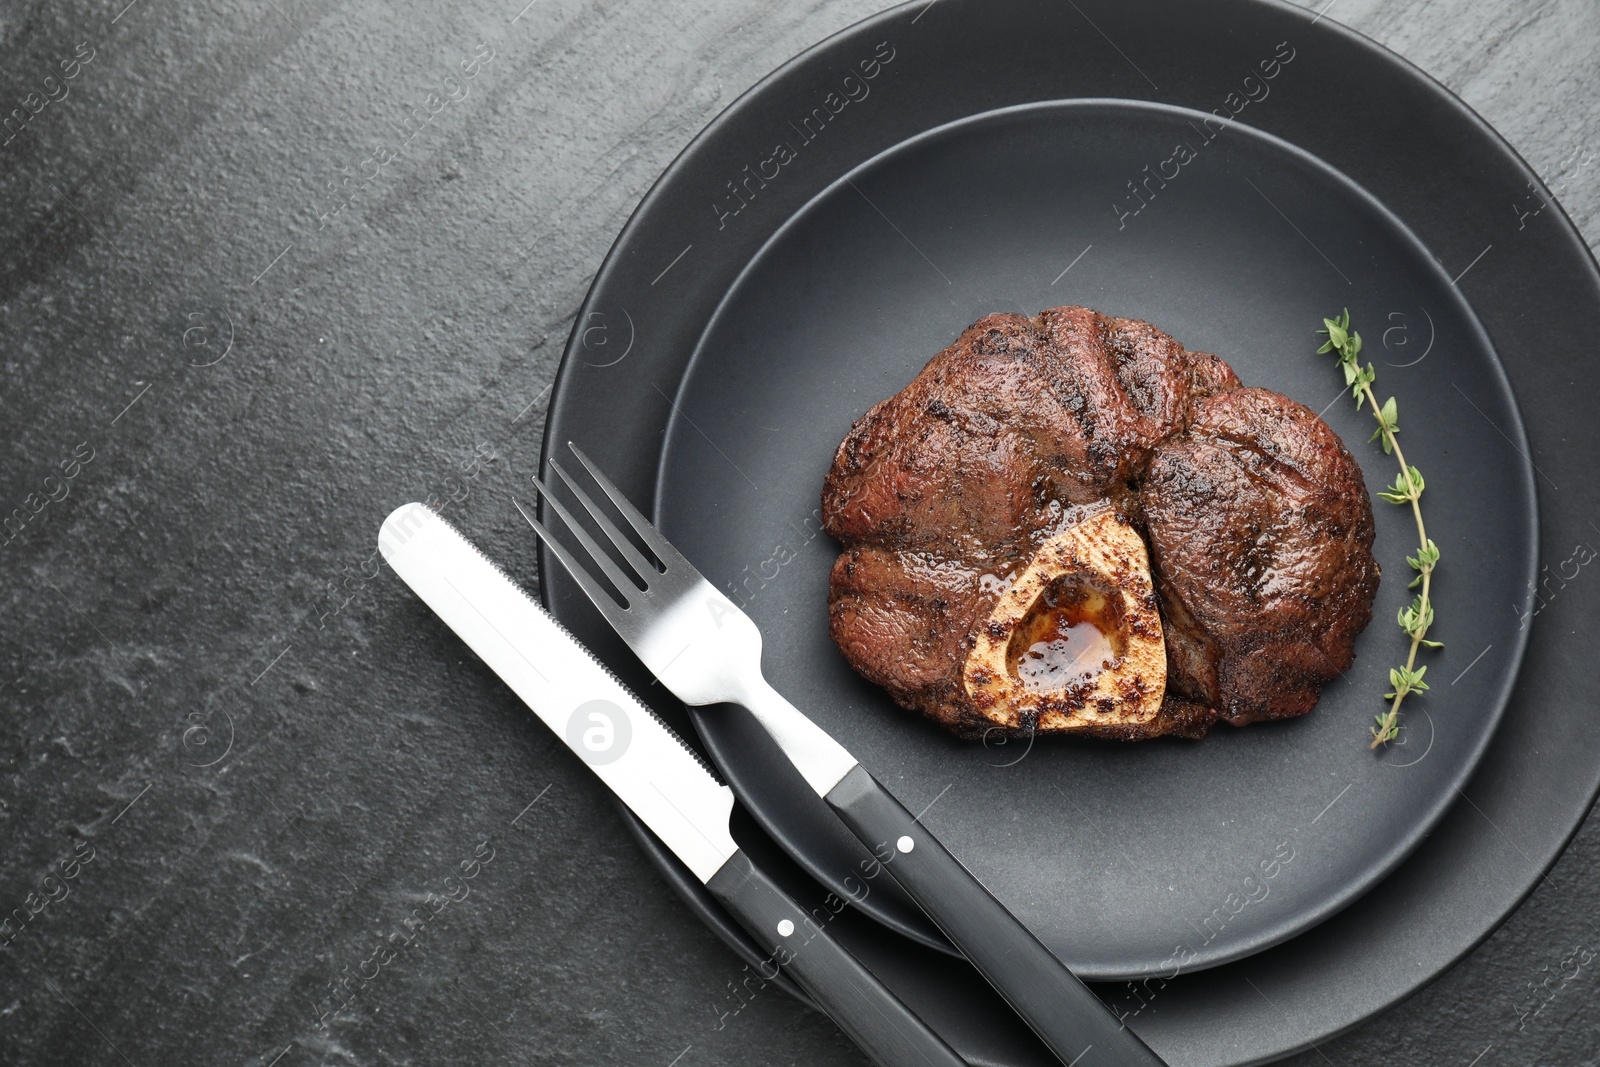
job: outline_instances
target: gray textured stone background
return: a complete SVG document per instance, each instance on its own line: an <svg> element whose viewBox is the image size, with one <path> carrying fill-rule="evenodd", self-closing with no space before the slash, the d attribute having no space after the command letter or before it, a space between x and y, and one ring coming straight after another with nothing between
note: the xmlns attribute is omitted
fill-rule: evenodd
<svg viewBox="0 0 1600 1067"><path fill-rule="evenodd" d="M371 563L376 526L395 501L434 496L494 554L529 575L533 545L473 516L502 505L536 464L547 388L579 301L614 235L655 176L707 121L778 63L877 8L872 2L758 4L740 0L478 0L430 2L6 0L0 8L0 100L55 94L0 150L0 513L49 500L0 550L0 912L54 897L0 952L0 1063L269 1065L498 1062L663 1065L861 1062L831 1024L770 989L717 1030L723 996L741 966L670 894L627 836L597 783L525 714L482 698L492 685L472 661L454 665L454 706L415 699L417 630L399 615L410 594ZM1544 885L1483 947L1412 1000L1290 1063L1600 1064L1595 912L1599 832L1592 819ZM1328 14L1398 51L1463 97L1530 160L1592 243L1600 219L1600 137L1600 8L1588 0L1336 0ZM328 189L360 168L377 137L472 56L481 40L493 49L450 102L347 207ZM336 1014L328 986L432 894L454 897ZM47 83L77 53L76 77Z"/></svg>

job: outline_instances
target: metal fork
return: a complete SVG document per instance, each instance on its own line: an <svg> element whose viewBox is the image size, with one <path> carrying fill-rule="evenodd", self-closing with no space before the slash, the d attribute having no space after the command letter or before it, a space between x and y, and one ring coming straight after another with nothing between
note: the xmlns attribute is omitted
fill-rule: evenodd
<svg viewBox="0 0 1600 1067"><path fill-rule="evenodd" d="M519 511L633 651L668 689L689 705L729 703L745 706L768 732L812 788L1065 1064L1157 1066L1163 1062L1131 1032L841 745L770 686L760 668L762 637L755 623L684 558L574 444L568 447L656 561L649 560L552 456L549 464L632 571L624 571L538 477L531 480L614 589L608 590L567 547L517 501Z"/></svg>
<svg viewBox="0 0 1600 1067"><path fill-rule="evenodd" d="M732 703L748 707L818 794L825 795L858 764L848 751L772 688L760 669L762 637L754 622L732 601L708 582L584 455L569 443L573 453L661 565L648 561L553 458L550 465L633 570L633 578L625 574L536 476L533 484L624 599L620 604L538 520L514 500L518 509L620 635L661 683L689 705Z"/></svg>

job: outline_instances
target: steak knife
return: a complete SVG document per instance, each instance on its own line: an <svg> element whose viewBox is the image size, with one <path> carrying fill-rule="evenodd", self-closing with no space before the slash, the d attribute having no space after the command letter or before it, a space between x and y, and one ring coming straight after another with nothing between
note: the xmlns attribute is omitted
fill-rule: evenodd
<svg viewBox="0 0 1600 1067"><path fill-rule="evenodd" d="M583 646L465 537L422 504L411 503L394 510L382 525L378 544L387 562L412 590L502 679L678 857L769 954L880 1067L961 1067L963 1059L827 932L824 924L790 898L737 847L728 828L734 798L688 747Z"/></svg>

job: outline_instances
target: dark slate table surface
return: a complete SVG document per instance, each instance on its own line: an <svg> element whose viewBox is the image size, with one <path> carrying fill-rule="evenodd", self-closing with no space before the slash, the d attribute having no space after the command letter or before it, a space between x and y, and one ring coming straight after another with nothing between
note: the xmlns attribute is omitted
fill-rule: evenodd
<svg viewBox="0 0 1600 1067"><path fill-rule="evenodd" d="M578 305L613 236L656 175L704 124L772 67L878 6L869 0L764 5L745 0L467 0L463 2L10 0L0 8L0 88L11 118L1 137L0 514L21 517L0 534L0 910L21 912L0 952L0 1063L270 1065L493 1062L676 1065L863 1062L829 1022L770 988L718 1028L740 962L693 919L636 849L595 779L463 658L442 673L398 611L409 593L373 559L376 526L395 502L432 498L521 574L532 577L532 543L494 517L536 466L548 388ZM1600 234L1600 169L1573 168L1600 148L1600 8L1584 0L1335 0L1329 14L1400 52L1476 107L1542 173L1586 236ZM1586 963L1524 1028L1516 1015L1542 981L1592 957L1600 830L1591 819L1548 881L1487 943L1409 1002L1288 1063L1592 1064L1600 1042L1596 968ZM404 931L404 950L379 952L389 934Z"/></svg>

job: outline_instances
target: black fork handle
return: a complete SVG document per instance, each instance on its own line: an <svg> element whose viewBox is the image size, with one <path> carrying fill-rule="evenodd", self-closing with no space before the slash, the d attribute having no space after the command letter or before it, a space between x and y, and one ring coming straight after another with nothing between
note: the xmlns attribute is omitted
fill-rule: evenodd
<svg viewBox="0 0 1600 1067"><path fill-rule="evenodd" d="M1001 902L862 767L857 765L823 798L858 838L1064 1064L1080 1067L1162 1067L1164 1062L1106 1008Z"/></svg>

